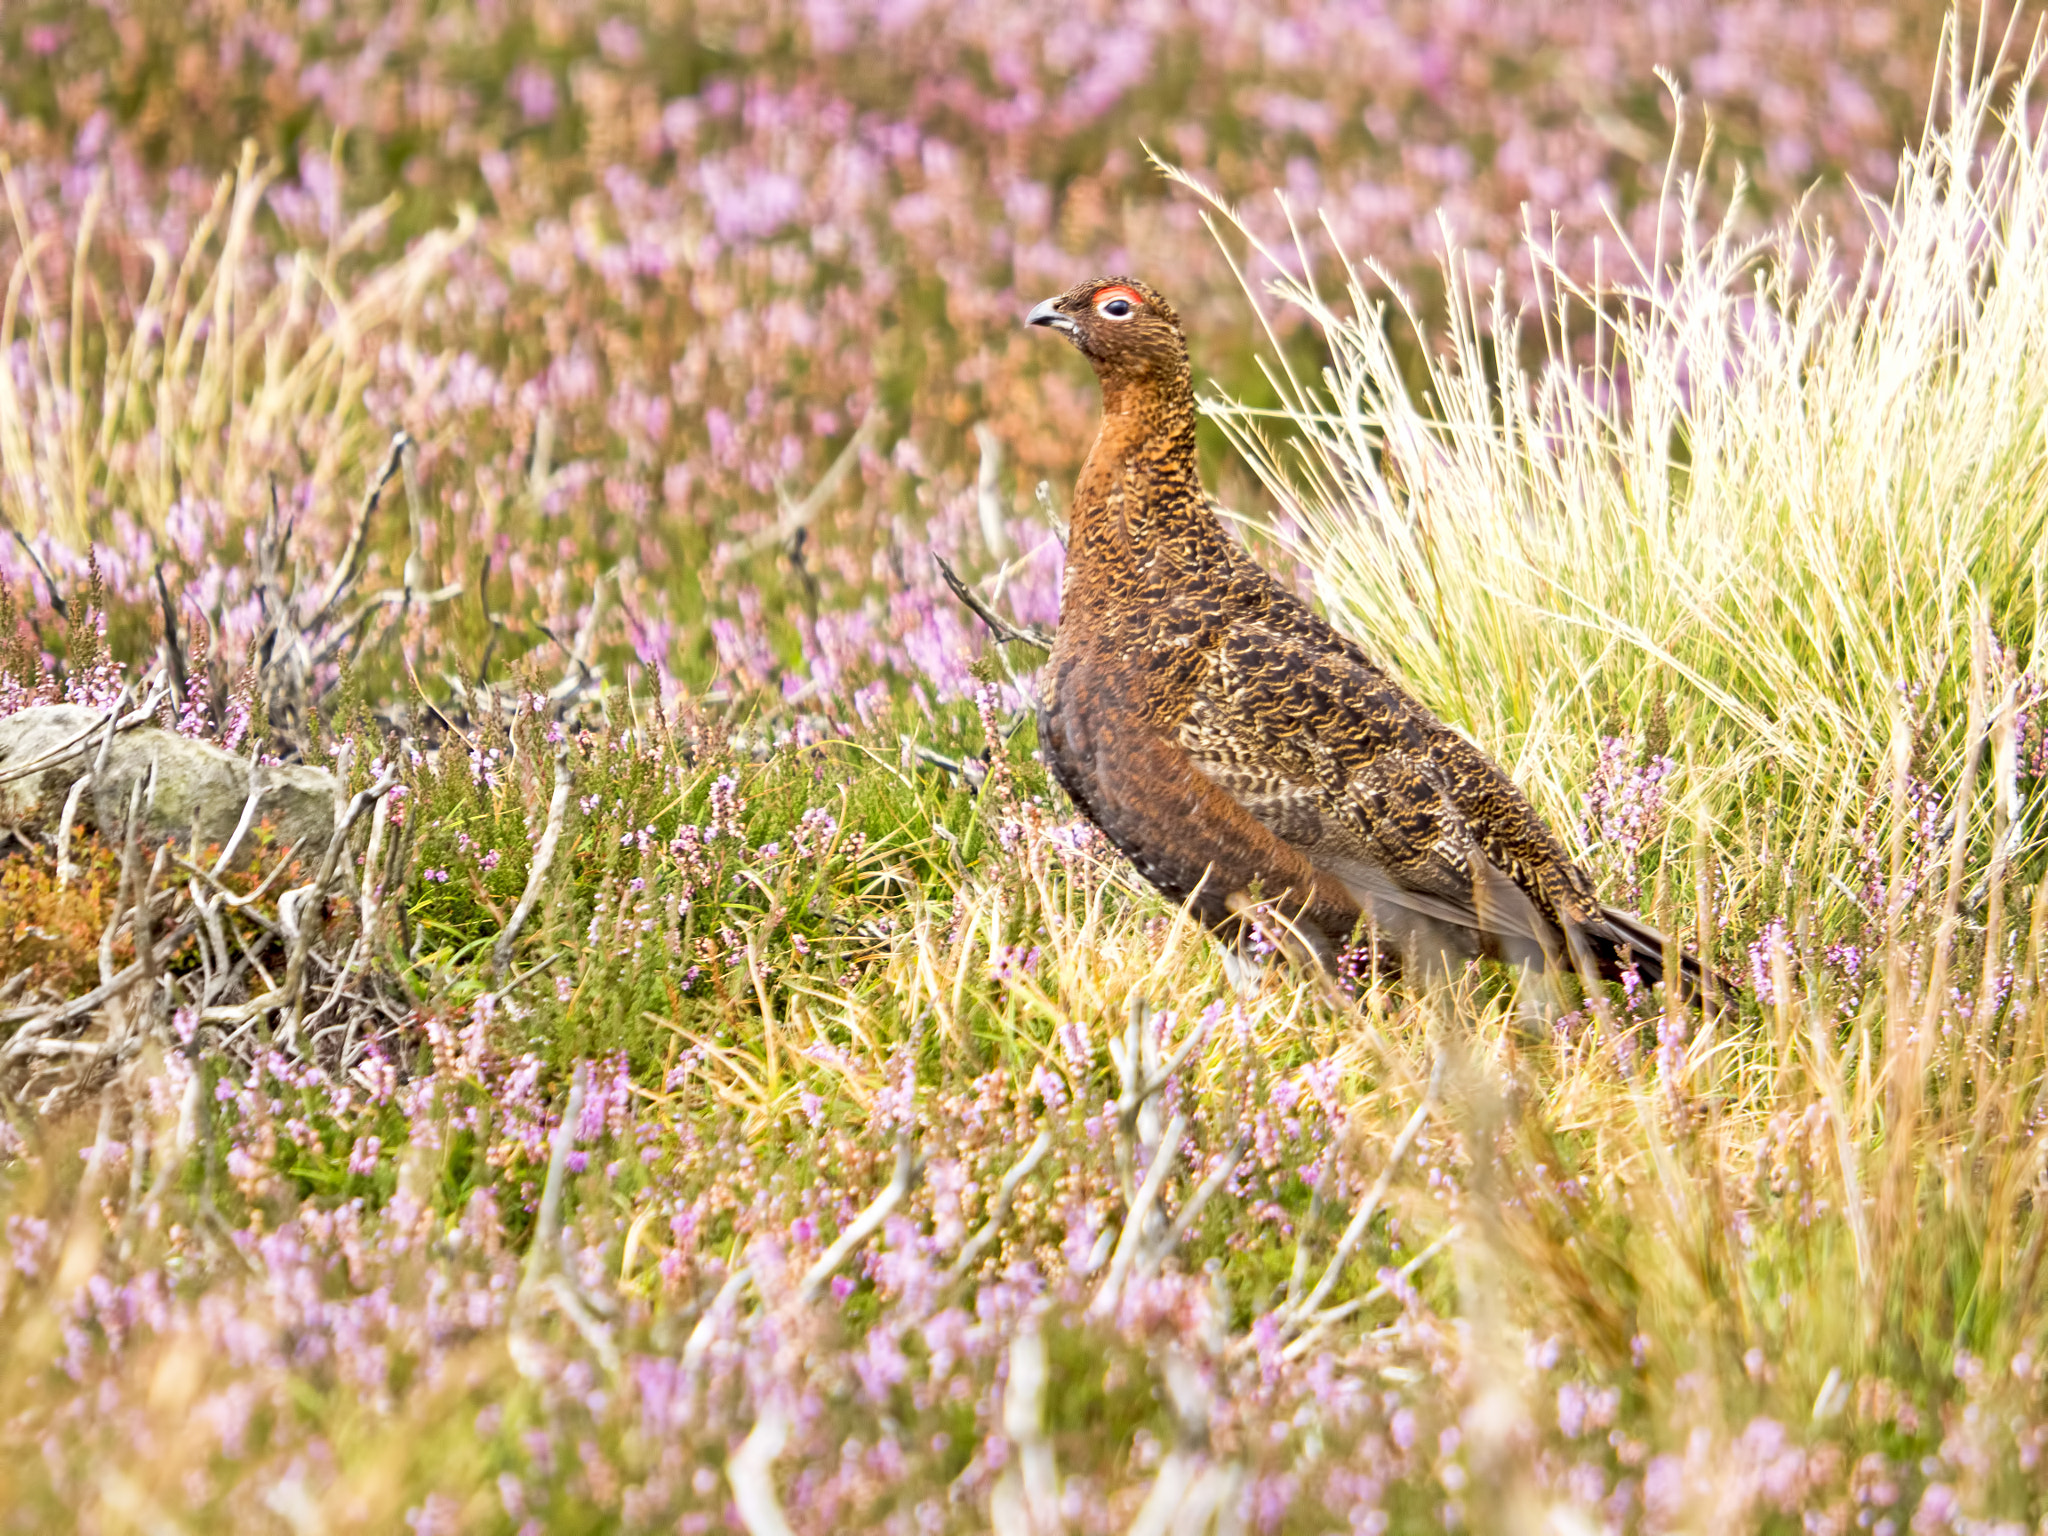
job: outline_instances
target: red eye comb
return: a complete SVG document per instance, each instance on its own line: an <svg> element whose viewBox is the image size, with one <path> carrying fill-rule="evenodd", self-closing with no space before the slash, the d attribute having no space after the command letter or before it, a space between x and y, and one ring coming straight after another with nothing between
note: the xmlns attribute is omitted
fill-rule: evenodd
<svg viewBox="0 0 2048 1536"><path fill-rule="evenodd" d="M1098 307L1112 299L1121 298L1135 305L1142 305L1144 301L1143 296L1131 287L1120 284L1114 284L1097 291L1092 301Z"/></svg>

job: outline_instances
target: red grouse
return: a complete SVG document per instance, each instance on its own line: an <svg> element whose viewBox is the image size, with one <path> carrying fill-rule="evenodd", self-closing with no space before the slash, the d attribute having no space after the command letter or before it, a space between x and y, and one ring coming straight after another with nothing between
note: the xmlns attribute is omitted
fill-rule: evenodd
<svg viewBox="0 0 2048 1536"><path fill-rule="evenodd" d="M1186 344L1175 312L1153 288L1130 278L1088 281L1031 309L1027 323L1060 331L1093 365L1103 392L1103 422L1075 487L1060 617L1039 733L1048 765L1063 789L1151 884L1227 934L1260 906L1326 966L1375 929L1384 955L1425 973L1484 956L1543 970L1614 976L1631 964L1651 984L1664 973L1666 941L1634 917L1603 905L1586 876L1507 775L1476 746L1442 723L1360 648L1270 578L1222 528L1198 480L1195 409ZM1698 962L1685 956L1683 980L1697 990Z"/></svg>

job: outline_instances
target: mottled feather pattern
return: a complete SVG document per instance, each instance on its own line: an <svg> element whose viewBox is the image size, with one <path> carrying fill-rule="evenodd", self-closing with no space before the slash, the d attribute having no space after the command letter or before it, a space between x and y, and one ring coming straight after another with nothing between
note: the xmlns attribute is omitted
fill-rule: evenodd
<svg viewBox="0 0 2048 1536"><path fill-rule="evenodd" d="M1541 968L1589 961L1610 974L1631 963L1652 981L1663 973L1665 941L1635 919L1602 907L1590 882L1513 782L1481 749L1439 720L1358 645L1273 581L1223 529L1199 483L1187 355L1176 316L1157 292L1128 277L1087 282L1033 310L1032 321L1059 329L1091 360L1104 389L1104 423L1076 484L1061 613L1040 737L1056 780L1148 880L1219 928L1233 929L1253 895L1267 902L1326 963L1370 929L1408 965L1448 964L1483 955Z"/></svg>

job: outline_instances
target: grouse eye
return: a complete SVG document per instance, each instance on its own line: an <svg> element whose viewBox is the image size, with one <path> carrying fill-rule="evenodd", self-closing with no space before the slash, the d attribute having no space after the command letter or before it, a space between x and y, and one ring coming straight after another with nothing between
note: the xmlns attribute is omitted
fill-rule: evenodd
<svg viewBox="0 0 2048 1536"><path fill-rule="evenodd" d="M1118 286L1103 291L1097 294L1094 307L1099 316L1116 320L1126 319L1135 313L1141 301L1141 297L1128 287Z"/></svg>

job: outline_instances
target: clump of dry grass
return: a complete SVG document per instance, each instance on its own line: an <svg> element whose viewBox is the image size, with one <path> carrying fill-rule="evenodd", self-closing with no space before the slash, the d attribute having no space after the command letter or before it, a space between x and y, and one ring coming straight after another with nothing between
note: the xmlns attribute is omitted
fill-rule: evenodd
<svg viewBox="0 0 2048 1536"><path fill-rule="evenodd" d="M15 243L0 313L0 349L15 349L25 377L0 369L0 474L11 524L25 539L52 535L75 551L106 535L116 509L160 536L173 506L191 485L238 511L257 504L267 484L280 475L339 502L348 495L344 476L387 435L365 408L363 390L378 377L379 352L420 320L422 305L475 225L470 211L361 274L361 254L384 240L396 198L337 221L322 244L278 248L262 235L267 197L282 168L249 146L184 237L170 244L150 224L155 211L130 187L115 197L109 171L96 172L70 238L34 218L19 170L0 157L0 176Z"/></svg>
<svg viewBox="0 0 2048 1536"><path fill-rule="evenodd" d="M1844 271L1828 231L1796 219L1745 240L1738 208L1716 229L1698 221L1712 162L1672 166L1658 245L1611 240L1601 282L1578 283L1550 261L1551 240L1533 227L1523 253L1550 302L1532 317L1469 285L1464 254L1448 253L1449 329L1437 335L1397 287L1376 297L1374 264L1343 259L1341 293L1309 280L1275 282L1271 297L1314 323L1330 350L1324 372L1271 371L1283 405L1275 416L1218 401L1214 411L1292 524L1331 613L1399 668L1438 709L1488 742L1562 821L1578 816L1591 727L1631 728L1680 758L1665 845L1683 849L1698 832L1725 848L1766 838L1798 858L1831 916L1845 909L1828 876L1851 883L1890 786L1896 740L1910 733L1916 774L1937 779L1944 795L1986 731L2027 711L2048 657L2041 430L2048 403L2048 327L2037 298L2048 276L2048 190L2035 102L2041 55L1978 70L1950 49L1928 131L1902 162L1893 196L1868 208L1875 235L1860 263ZM1281 268L1315 271L1319 254L1305 236L1299 252L1261 250ZM2017 763L2010 754L1997 764L1998 805L2018 805ZM1971 808L1980 849L1992 799ZM1402 364L1420 354L1428 377L1411 381Z"/></svg>

